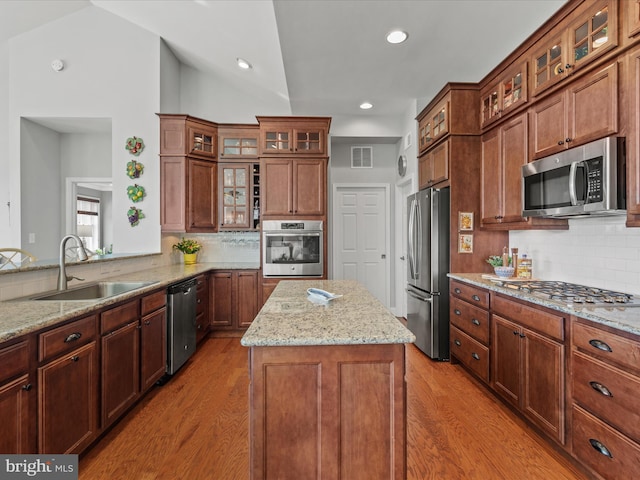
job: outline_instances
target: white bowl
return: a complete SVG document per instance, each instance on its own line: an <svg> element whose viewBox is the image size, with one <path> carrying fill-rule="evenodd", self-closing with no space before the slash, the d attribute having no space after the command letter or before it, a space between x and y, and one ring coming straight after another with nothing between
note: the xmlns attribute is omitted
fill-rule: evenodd
<svg viewBox="0 0 640 480"><path fill-rule="evenodd" d="M515 271L514 267L508 266L509 267L501 266L497 266L499 267L494 267L494 271L497 276L501 278L508 278L513 276Z"/></svg>

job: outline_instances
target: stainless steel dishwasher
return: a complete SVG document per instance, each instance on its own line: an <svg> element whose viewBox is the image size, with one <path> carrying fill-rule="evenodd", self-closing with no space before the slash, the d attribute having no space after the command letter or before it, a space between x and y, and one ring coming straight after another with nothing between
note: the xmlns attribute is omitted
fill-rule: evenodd
<svg viewBox="0 0 640 480"><path fill-rule="evenodd" d="M169 286L167 291L168 309L167 340L168 345L166 374L172 375L181 367L196 350L196 302L197 282L196 278L192 278Z"/></svg>

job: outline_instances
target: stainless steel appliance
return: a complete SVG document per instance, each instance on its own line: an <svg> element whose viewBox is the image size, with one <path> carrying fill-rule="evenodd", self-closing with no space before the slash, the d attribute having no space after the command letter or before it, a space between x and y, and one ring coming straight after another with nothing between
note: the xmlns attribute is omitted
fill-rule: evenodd
<svg viewBox="0 0 640 480"><path fill-rule="evenodd" d="M495 282L504 287L521 291L557 304L578 309L585 308L617 308L636 307L640 306L640 298L634 295L610 290L559 281L522 281L503 280Z"/></svg>
<svg viewBox="0 0 640 480"><path fill-rule="evenodd" d="M523 180L522 185L523 216L542 216L563 218L590 215L608 215L625 213L626 204L625 145L624 137L607 137L527 164L522 167Z"/></svg>
<svg viewBox="0 0 640 480"><path fill-rule="evenodd" d="M197 282L196 278L192 278L169 286L167 292L168 317L167 324L167 374L172 375L181 367L196 350L196 300Z"/></svg>
<svg viewBox="0 0 640 480"><path fill-rule="evenodd" d="M449 357L449 292L447 275L449 268L449 253L450 193L449 188L440 189L428 188L408 197L408 280L407 326L416 336L416 346L431 358L446 361Z"/></svg>
<svg viewBox="0 0 640 480"><path fill-rule="evenodd" d="M264 277L286 277L290 276L303 277L322 277L324 269L323 256L323 222L306 220L265 220L262 224L263 237L262 246L262 264Z"/></svg>

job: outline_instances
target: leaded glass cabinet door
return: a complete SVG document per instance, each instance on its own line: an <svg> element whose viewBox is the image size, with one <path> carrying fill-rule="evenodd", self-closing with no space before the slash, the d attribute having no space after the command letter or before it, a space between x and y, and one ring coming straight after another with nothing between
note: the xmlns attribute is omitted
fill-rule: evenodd
<svg viewBox="0 0 640 480"><path fill-rule="evenodd" d="M220 164L220 191L222 196L220 204L220 228L229 230L249 228L251 218L249 206L249 186L250 188L249 166L245 164Z"/></svg>

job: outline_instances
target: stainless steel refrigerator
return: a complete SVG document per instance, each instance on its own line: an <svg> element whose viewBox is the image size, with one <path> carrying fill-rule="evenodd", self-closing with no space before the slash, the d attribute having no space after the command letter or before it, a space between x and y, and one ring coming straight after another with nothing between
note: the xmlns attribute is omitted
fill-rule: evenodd
<svg viewBox="0 0 640 480"><path fill-rule="evenodd" d="M449 268L450 189L427 188L408 197L408 246L407 255L408 263L407 274L408 278L407 326L416 336L416 346L431 358L438 360L449 360L449 284L447 275Z"/></svg>

